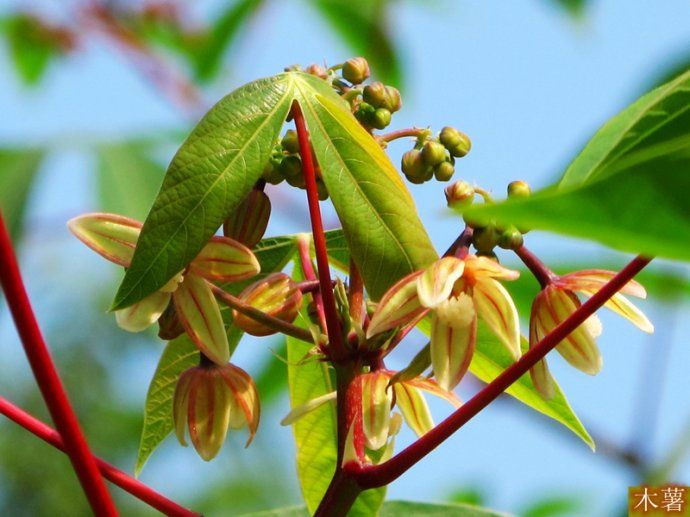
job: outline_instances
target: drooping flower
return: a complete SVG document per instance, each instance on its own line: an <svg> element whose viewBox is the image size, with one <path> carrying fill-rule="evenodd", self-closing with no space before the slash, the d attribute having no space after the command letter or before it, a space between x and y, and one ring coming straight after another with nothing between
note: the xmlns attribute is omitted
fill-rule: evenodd
<svg viewBox="0 0 690 517"><path fill-rule="evenodd" d="M372 317L367 333L367 338L410 322L431 309L431 360L437 382L444 389L449 390L457 385L469 367L476 340L477 318L481 318L498 338L505 348L517 359L520 354L520 338L518 314L512 299L498 279L511 280L517 278L518 272L510 270L487 258L470 255L464 258L446 257L437 261L425 270L412 273L395 284L383 297Z"/></svg>
<svg viewBox="0 0 690 517"><path fill-rule="evenodd" d="M185 438L186 430L195 449L204 461L209 461L217 455L225 440L228 429L240 429L247 427L250 433L246 445L250 444L257 430L260 416L260 407L258 395L254 382L247 372L229 363L222 367L214 364L194 367L183 372L177 383L173 400L173 414L176 436L183 446L187 445Z"/></svg>
<svg viewBox="0 0 690 517"><path fill-rule="evenodd" d="M214 236L185 270L181 271L163 287L135 304L115 312L118 325L124 329L133 332L142 331L156 322L172 302L181 324L199 349L210 359L221 366L229 361L229 349L227 337L219 307L209 285L209 281L231 282L250 278L259 273L260 267L256 258L247 247L229 238ZM68 221L68 226L74 235L92 249L108 260L124 267L130 266L142 226L141 222L115 214L101 213L89 213Z"/></svg>
<svg viewBox="0 0 690 517"><path fill-rule="evenodd" d="M530 348L535 345L580 307L581 303L577 295L591 296L612 278L617 273L610 271L592 269L580 271L554 278L547 286L542 289L533 302L530 320ZM595 340L601 334L601 323L596 315L593 315L556 346L556 350L574 367L591 375L597 374L601 369L603 361ZM630 295L645 299L647 291L638 283L631 280L617 293L606 302L605 306L623 316L645 332L651 333L655 329L647 317L623 295ZM545 398L552 398L554 394L554 387L545 358L532 368L530 372L534 385Z"/></svg>

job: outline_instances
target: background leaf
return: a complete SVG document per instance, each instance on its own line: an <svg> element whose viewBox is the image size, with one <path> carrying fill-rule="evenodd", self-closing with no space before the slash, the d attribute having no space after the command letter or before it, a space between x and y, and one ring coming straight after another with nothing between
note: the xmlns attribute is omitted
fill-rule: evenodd
<svg viewBox="0 0 690 517"><path fill-rule="evenodd" d="M526 198L470 208L467 215L481 224L492 220L594 240L624 251L684 260L690 260L690 248L686 244L690 239L690 205L686 202L690 187L690 70L673 81L645 95L602 127L568 168L560 184Z"/></svg>
<svg viewBox="0 0 690 517"><path fill-rule="evenodd" d="M14 241L18 240L22 228L24 212L30 191L44 156L44 151L36 149L0 149L0 209L11 236Z"/></svg>
<svg viewBox="0 0 690 517"><path fill-rule="evenodd" d="M341 99L321 80L304 74L297 74L297 98L302 108L325 183L340 220L353 257L359 268L370 296L376 300L398 279L435 261L437 255L419 218L413 201L399 174L378 144L359 124L349 110L343 107Z"/></svg>
<svg viewBox="0 0 690 517"><path fill-rule="evenodd" d="M141 220L145 217L148 210L155 198L165 173L164 167L149 156L145 143L137 142L126 142L98 147L98 185L100 200L100 207L103 211L121 214Z"/></svg>
<svg viewBox="0 0 690 517"><path fill-rule="evenodd" d="M2 20L0 26L4 31L7 38L10 54L17 73L25 84L32 86L38 84L43 77L51 61L61 53L59 39L45 26L36 18L28 14L19 12Z"/></svg>
<svg viewBox="0 0 690 517"><path fill-rule="evenodd" d="M421 517L425 516L462 517L509 517L508 514L496 512L471 505L452 503L445 503L441 504L404 501L388 501L383 504L378 517ZM246 514L240 517L307 517L311 514L303 507L290 507Z"/></svg>
<svg viewBox="0 0 690 517"><path fill-rule="evenodd" d="M123 308L136 302L161 287L193 259L231 211L241 202L261 175L289 109L292 99L292 89L287 73L250 83L236 90L216 104L204 117L179 150L171 163L160 191L146 220L130 267L127 271L114 301L113 309Z"/></svg>
<svg viewBox="0 0 690 517"><path fill-rule="evenodd" d="M388 12L389 0L312 0L312 3L332 27L353 50L363 56L368 60L375 76L388 84L402 87L402 73L399 55L394 46L388 27Z"/></svg>
<svg viewBox="0 0 690 517"><path fill-rule="evenodd" d="M146 398L143 428L135 468L135 476L139 475L146 462L154 450L173 430L172 407L172 400L177 380L183 371L198 364L199 360L199 351L188 336L184 334L168 343L161 357L149 387Z"/></svg>

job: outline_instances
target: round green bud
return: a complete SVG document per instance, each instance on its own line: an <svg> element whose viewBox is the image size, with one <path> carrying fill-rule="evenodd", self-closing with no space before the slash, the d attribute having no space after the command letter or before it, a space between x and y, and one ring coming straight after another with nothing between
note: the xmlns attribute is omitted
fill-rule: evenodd
<svg viewBox="0 0 690 517"><path fill-rule="evenodd" d="M328 200L329 195L328 191L324 182L320 180L317 180L316 185L317 185L318 195L318 199L324 202L327 198Z"/></svg>
<svg viewBox="0 0 690 517"><path fill-rule="evenodd" d="M280 170L280 162L276 165L272 159L267 162L262 174L262 178L267 182L276 185L282 182L284 178Z"/></svg>
<svg viewBox="0 0 690 517"><path fill-rule="evenodd" d="M300 178L303 180L302 166L300 157L296 155L288 155L282 160L280 168L282 174L289 183L291 179ZM289 184L293 184L292 182Z"/></svg>
<svg viewBox="0 0 690 517"><path fill-rule="evenodd" d="M473 243L478 252L491 252L498 243L499 236L497 233L494 225L490 225L485 227L475 228L473 235Z"/></svg>
<svg viewBox="0 0 690 517"><path fill-rule="evenodd" d="M398 89L392 86L386 86L386 103L383 107L384 107L393 113L399 111L402 106L402 101L400 93Z"/></svg>
<svg viewBox="0 0 690 517"><path fill-rule="evenodd" d="M441 164L445 161L447 155L445 147L441 144L437 142L433 141L427 141L422 148L421 152L425 162L432 167Z"/></svg>
<svg viewBox="0 0 690 517"><path fill-rule="evenodd" d="M370 104L366 102L361 102L357 108L354 114L357 119L361 123L365 125L369 125L376 111L376 108Z"/></svg>
<svg viewBox="0 0 690 517"><path fill-rule="evenodd" d="M444 190L448 206L455 209L465 208L471 205L474 199L475 193L474 189L470 184L463 180L459 180L448 186Z"/></svg>
<svg viewBox="0 0 690 517"><path fill-rule="evenodd" d="M384 108L377 108L371 117L369 123L373 128L381 130L385 128L390 124L391 120L391 112Z"/></svg>
<svg viewBox="0 0 690 517"><path fill-rule="evenodd" d="M507 191L508 197L513 198L528 197L531 193L531 189L528 183L522 180L517 180L512 182L508 184Z"/></svg>
<svg viewBox="0 0 690 517"><path fill-rule="evenodd" d="M348 60L343 64L342 73L343 78L355 85L360 84L366 80L370 75L370 70L369 65L366 59L362 57L356 57Z"/></svg>
<svg viewBox="0 0 690 517"><path fill-rule="evenodd" d="M454 173L454 166L449 162L444 161L436 166L434 169L434 175L437 180L443 182L449 181L452 177Z"/></svg>
<svg viewBox="0 0 690 517"><path fill-rule="evenodd" d="M439 136L440 141L454 157L463 157L471 150L471 142L468 136L462 132L452 127L447 126L442 129Z"/></svg>
<svg viewBox="0 0 690 517"><path fill-rule="evenodd" d="M387 97L386 86L378 80L364 87L363 92L363 101L377 108L383 107Z"/></svg>
<svg viewBox="0 0 690 517"><path fill-rule="evenodd" d="M281 141L281 145L285 151L291 154L295 154L299 153L299 143L297 134L295 130L289 129L291 130L287 130Z"/></svg>
<svg viewBox="0 0 690 517"><path fill-rule="evenodd" d="M511 250L516 250L523 246L523 237L520 231L514 226L510 226L500 234L498 244L501 248Z"/></svg>
<svg viewBox="0 0 690 517"><path fill-rule="evenodd" d="M424 182L430 168L423 159L421 152L415 149L412 149L404 154L401 161L401 170L412 183Z"/></svg>

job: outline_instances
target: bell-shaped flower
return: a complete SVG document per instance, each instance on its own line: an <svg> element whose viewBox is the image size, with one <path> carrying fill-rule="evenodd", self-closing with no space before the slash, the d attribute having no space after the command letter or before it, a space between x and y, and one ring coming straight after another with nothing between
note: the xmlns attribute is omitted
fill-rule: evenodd
<svg viewBox="0 0 690 517"><path fill-rule="evenodd" d="M183 446L187 446L185 436L187 432L195 449L202 459L209 461L217 455L225 440L228 429L237 429L248 428L249 436L246 446L250 444L257 430L260 416L260 408L258 394L253 380L245 371L231 364L220 366L213 364L206 366L199 366L191 368L182 373L177 383L173 400L173 417L176 436Z"/></svg>
<svg viewBox="0 0 690 517"><path fill-rule="evenodd" d="M183 327L200 350L210 359L223 366L229 359L229 347L224 325L218 305L208 281L230 282L248 279L259 273L260 267L256 258L247 247L229 238L214 236L185 270L180 272L163 287L135 304L115 312L118 325L128 331L139 332L154 324L164 313L172 300L178 318ZM74 218L68 222L68 227L77 238L105 258L124 267L130 266L142 226L141 222L115 214L101 213L91 213Z"/></svg>
<svg viewBox="0 0 690 517"><path fill-rule="evenodd" d="M518 314L512 298L498 280L514 280L520 273L508 269L487 258L470 255L464 258L446 257L435 262L425 270L412 273L395 284L383 297L372 317L367 333L367 337L407 324L431 310L431 358L436 380L442 388L449 390L457 385L469 367L476 342L477 318L482 319L508 351L517 359L520 354L520 338Z"/></svg>
<svg viewBox="0 0 690 517"><path fill-rule="evenodd" d="M530 348L535 345L580 307L581 303L576 293L588 297L595 293L614 276L616 272L601 270L585 270L557 277L536 296L532 306L530 321ZM595 375L601 370L603 363L600 351L596 344L596 338L601 334L601 323L596 315L592 315L556 346L556 350L574 367L591 375ZM653 332L653 326L646 316L623 295L630 295L645 299L646 291L638 282L630 281L622 289L606 302L605 306L625 317L642 330L649 333ZM552 398L554 394L554 387L545 358L529 371L535 386L545 398Z"/></svg>

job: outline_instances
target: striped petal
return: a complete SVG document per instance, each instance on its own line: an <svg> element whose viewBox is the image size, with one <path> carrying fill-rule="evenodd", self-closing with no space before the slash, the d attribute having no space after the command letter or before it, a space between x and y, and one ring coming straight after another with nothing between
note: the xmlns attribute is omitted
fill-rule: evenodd
<svg viewBox="0 0 690 517"><path fill-rule="evenodd" d="M195 367L184 371L180 376L176 384L173 399L173 418L176 436L179 442L183 446L187 446L186 438L185 434L187 425L187 413L189 388L194 376Z"/></svg>
<svg viewBox="0 0 690 517"><path fill-rule="evenodd" d="M465 263L468 274L476 278L481 277L488 277L509 280L516 280L519 276L519 272L517 271L506 268L497 262L486 257L478 257L474 255L468 255L465 260Z"/></svg>
<svg viewBox="0 0 690 517"><path fill-rule="evenodd" d="M203 460L209 461L217 455L225 440L230 421L230 395L216 369L206 369L198 368L189 387L188 400L188 428L190 439L196 450Z"/></svg>
<svg viewBox="0 0 690 517"><path fill-rule="evenodd" d="M567 274L560 277L557 282L562 287L574 291L581 291L585 290L592 291L596 291L606 283L612 279L617 273L612 271L597 269L588 269ZM630 280L620 289L620 293L644 299L647 295L645 288L635 280Z"/></svg>
<svg viewBox="0 0 690 517"><path fill-rule="evenodd" d="M546 357L535 364L530 370L530 375L532 382L539 393L547 400L551 400L555 394L555 385L552 377L549 372ZM541 326L536 323L535 309L538 308L536 302L532 308L532 312L530 320L530 324L529 347L532 348L545 337Z"/></svg>
<svg viewBox="0 0 690 517"><path fill-rule="evenodd" d="M129 266L135 249L142 225L139 221L114 214L104 213L90 213L79 216L68 221L67 226L76 237L93 250L110 261L125 267Z"/></svg>
<svg viewBox="0 0 690 517"><path fill-rule="evenodd" d="M454 257L444 257L431 265L417 278L417 289L420 302L424 307L433 308L449 298L452 292L455 282L462 277L464 271L465 265L464 261Z"/></svg>
<svg viewBox="0 0 690 517"><path fill-rule="evenodd" d="M498 281L488 277L478 277L473 290L473 300L478 317L482 319L516 360L521 356L519 318L518 313L514 303L509 293Z"/></svg>
<svg viewBox="0 0 690 517"><path fill-rule="evenodd" d="M378 450L386 444L389 433L390 418L392 402L392 391L388 386L390 376L383 372L374 372L361 376L362 390L362 423L366 446L372 450Z"/></svg>
<svg viewBox="0 0 690 517"><path fill-rule="evenodd" d="M116 321L119 327L130 332L140 332L148 328L158 320L166 309L169 303L171 296L170 292L156 291L135 304L115 312Z"/></svg>
<svg viewBox="0 0 690 517"><path fill-rule="evenodd" d="M240 368L231 364L227 364L220 369L220 371L226 386L231 391L230 401L231 405L229 426L234 429L240 429L246 426L250 432L245 447L250 445L257 431L260 418L260 404L258 394L255 383L249 374Z"/></svg>
<svg viewBox="0 0 690 517"><path fill-rule="evenodd" d="M426 434L434 425L432 417L427 404L424 398L418 389L406 383L398 383L393 386L396 399L396 404L400 410L407 425L419 436Z"/></svg>
<svg viewBox="0 0 690 517"><path fill-rule="evenodd" d="M194 273L212 281L232 282L251 278L260 272L259 262L249 248L234 240L226 237L214 236L190 264L188 269Z"/></svg>
<svg viewBox="0 0 690 517"><path fill-rule="evenodd" d="M405 324L422 314L426 309L420 304L417 292L417 278L423 273L420 270L405 277L392 286L384 295L377 307L371 319L367 332L367 338Z"/></svg>
<svg viewBox="0 0 690 517"><path fill-rule="evenodd" d="M641 310L620 293L617 293L606 302L604 306L617 313L627 319L644 332L650 333L654 333L654 326ZM587 296L592 296L597 290L589 290L581 289L580 292Z"/></svg>
<svg viewBox="0 0 690 517"><path fill-rule="evenodd" d="M189 274L173 294L173 298L178 316L187 333L201 352L214 362L222 366L228 362L230 356L227 336L218 304L205 280L197 275Z"/></svg>
<svg viewBox="0 0 690 517"><path fill-rule="evenodd" d="M572 366L593 376L600 371L603 364L602 358L595 341L601 330L601 326L597 317L593 315L586 322L575 329L562 341L557 345L556 349ZM554 286L548 286L535 298L535 303L539 304L535 312L535 324L538 332L544 336L550 332L578 308L580 303L576 296L571 292L562 290Z"/></svg>
<svg viewBox="0 0 690 517"><path fill-rule="evenodd" d="M430 353L434 376L439 386L446 390L452 390L460 381L468 369L475 348L477 324L476 314L472 300L468 295L462 293L456 298L451 298L437 307L432 316Z"/></svg>
<svg viewBox="0 0 690 517"><path fill-rule="evenodd" d="M450 403L453 407L458 408L461 406L461 401L454 392L443 389L432 379L428 379L424 377L418 377L404 382L411 386L420 389L445 400Z"/></svg>

